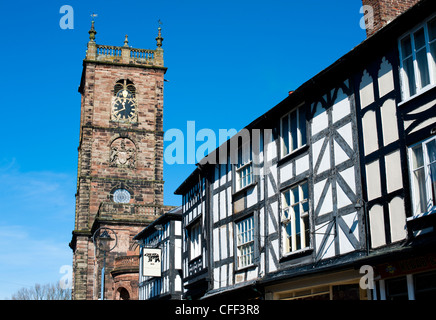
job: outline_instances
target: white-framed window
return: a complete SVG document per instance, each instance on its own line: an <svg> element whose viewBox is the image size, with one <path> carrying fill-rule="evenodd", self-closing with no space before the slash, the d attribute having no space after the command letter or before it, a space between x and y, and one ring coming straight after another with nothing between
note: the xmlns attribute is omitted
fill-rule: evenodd
<svg viewBox="0 0 436 320"><path fill-rule="evenodd" d="M421 92L428 85L436 83L436 16L417 27L407 34L399 39L399 45L401 69L401 79L403 100L407 99Z"/></svg>
<svg viewBox="0 0 436 320"><path fill-rule="evenodd" d="M253 264L254 252L254 218L255 217L251 216L247 218L236 223L237 261L237 265L238 269L243 268L249 266Z"/></svg>
<svg viewBox="0 0 436 320"><path fill-rule="evenodd" d="M190 258L191 260L201 255L201 220L193 225L189 228L190 249Z"/></svg>
<svg viewBox="0 0 436 320"><path fill-rule="evenodd" d="M436 137L432 137L409 148L410 169L412 192L413 214L415 216L428 212L435 209L436 203Z"/></svg>
<svg viewBox="0 0 436 320"><path fill-rule="evenodd" d="M281 220L283 247L283 254L287 254L306 248L310 246L309 205L308 185L306 181L290 188L282 192L282 203Z"/></svg>
<svg viewBox="0 0 436 320"><path fill-rule="evenodd" d="M303 104L281 118L280 124L281 140L281 157L283 157L306 144L307 137L306 136L306 123L305 110Z"/></svg>
<svg viewBox="0 0 436 320"><path fill-rule="evenodd" d="M238 163L236 166L236 191L240 190L249 185L253 183L253 172L251 152L250 148L250 144L245 144L238 149Z"/></svg>

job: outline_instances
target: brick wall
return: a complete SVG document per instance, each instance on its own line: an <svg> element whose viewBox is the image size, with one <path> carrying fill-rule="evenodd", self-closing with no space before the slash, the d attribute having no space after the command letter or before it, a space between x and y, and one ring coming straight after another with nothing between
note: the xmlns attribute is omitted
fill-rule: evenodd
<svg viewBox="0 0 436 320"><path fill-rule="evenodd" d="M369 37L397 17L419 2L421 0L362 0L362 4L368 6L372 7L373 11L374 18L372 28L370 28L367 21L366 26L367 37Z"/></svg>

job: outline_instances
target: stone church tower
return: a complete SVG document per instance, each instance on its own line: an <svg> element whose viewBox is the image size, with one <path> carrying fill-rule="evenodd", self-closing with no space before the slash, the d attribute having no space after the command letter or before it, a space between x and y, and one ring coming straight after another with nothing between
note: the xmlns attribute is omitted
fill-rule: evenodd
<svg viewBox="0 0 436 320"><path fill-rule="evenodd" d="M132 238L163 212L163 86L166 69L163 62L161 28L158 29L157 48L153 50L130 48L126 34L123 46L98 45L95 41L96 33L93 20L79 88L81 100L80 140L78 150L78 170L76 200L75 227L70 245L73 251L73 299L101 299L101 273L104 251L99 249L95 240L101 235L99 230L110 230L114 248L105 255L104 290L104 299L137 299L138 291L138 251Z"/></svg>

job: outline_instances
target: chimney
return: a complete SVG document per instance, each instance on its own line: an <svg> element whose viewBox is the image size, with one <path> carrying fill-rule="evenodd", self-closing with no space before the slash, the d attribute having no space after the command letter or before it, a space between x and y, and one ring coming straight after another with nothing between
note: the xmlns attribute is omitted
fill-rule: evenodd
<svg viewBox="0 0 436 320"><path fill-rule="evenodd" d="M366 32L368 38L393 20L400 15L416 4L422 0L362 0L363 7L362 8L364 16Z"/></svg>

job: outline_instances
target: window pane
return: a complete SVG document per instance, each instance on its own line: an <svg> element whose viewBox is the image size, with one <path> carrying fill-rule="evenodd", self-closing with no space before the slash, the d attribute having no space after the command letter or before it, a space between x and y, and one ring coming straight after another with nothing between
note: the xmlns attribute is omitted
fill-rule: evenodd
<svg viewBox="0 0 436 320"><path fill-rule="evenodd" d="M302 192L303 196L303 199L308 199L308 185L309 184L305 183L301 185Z"/></svg>
<svg viewBox="0 0 436 320"><path fill-rule="evenodd" d="M403 60L412 54L412 48L410 36L408 36L402 40L401 43L402 56Z"/></svg>
<svg viewBox="0 0 436 320"><path fill-rule="evenodd" d="M422 88L426 86L430 83L430 80L428 66L427 52L425 47L416 53L416 57L420 79L420 88Z"/></svg>
<svg viewBox="0 0 436 320"><path fill-rule="evenodd" d="M303 218L304 228L304 240L303 247L307 247L309 244L310 235L309 234L310 230L309 229L309 216L307 215Z"/></svg>
<svg viewBox="0 0 436 320"><path fill-rule="evenodd" d="M416 169L422 167L424 164L422 147L421 145L412 149L412 161L413 169Z"/></svg>
<svg viewBox="0 0 436 320"><path fill-rule="evenodd" d="M300 209L298 204L294 206L293 209L295 219L294 223L295 225L295 230L296 234L299 234L301 232L300 225Z"/></svg>
<svg viewBox="0 0 436 320"><path fill-rule="evenodd" d="M431 192L432 200L432 205L435 206L436 204L436 162L432 164L431 163L429 172L430 176Z"/></svg>
<svg viewBox="0 0 436 320"><path fill-rule="evenodd" d="M432 163L436 161L436 140L433 140L426 144L426 145L429 162Z"/></svg>
<svg viewBox="0 0 436 320"><path fill-rule="evenodd" d="M429 160L429 170L431 191L432 203L433 206L436 205L436 140L433 140L426 144L428 158Z"/></svg>
<svg viewBox="0 0 436 320"><path fill-rule="evenodd" d="M285 199L284 207L288 207L290 204L290 194L289 190L285 192L284 193L284 201Z"/></svg>
<svg viewBox="0 0 436 320"><path fill-rule="evenodd" d="M291 190L292 192L292 204L294 204L298 202L299 202L299 192L298 187L296 187Z"/></svg>
<svg viewBox="0 0 436 320"><path fill-rule="evenodd" d="M283 143L282 148L283 146L282 155L285 155L289 153L289 131L288 120L288 116L286 116L282 118L282 135Z"/></svg>
<svg viewBox="0 0 436 320"><path fill-rule="evenodd" d="M435 18L428 23L429 37L430 41L435 40L436 38L436 18Z"/></svg>
<svg viewBox="0 0 436 320"><path fill-rule="evenodd" d="M415 46L415 50L417 51L422 48L425 47L425 40L424 29L422 28L415 32L414 34Z"/></svg>
<svg viewBox="0 0 436 320"><path fill-rule="evenodd" d="M425 177L424 168L422 168L417 170L413 172L414 185L415 191L414 189L415 209L414 211L416 215L417 214L423 213L427 211L426 198Z"/></svg>
<svg viewBox="0 0 436 320"><path fill-rule="evenodd" d="M294 150L298 148L298 134L297 115L297 111L293 111L290 116L291 135L291 138L292 146L291 150Z"/></svg>
<svg viewBox="0 0 436 320"><path fill-rule="evenodd" d="M305 145L306 143L306 121L305 112L304 108L299 108L299 125L301 137L301 146Z"/></svg>
<svg viewBox="0 0 436 320"><path fill-rule="evenodd" d="M407 282L406 277L402 277L386 281L386 299L389 300L408 300L408 295Z"/></svg>
<svg viewBox="0 0 436 320"><path fill-rule="evenodd" d="M431 59L432 70L434 77L435 80L436 78L436 40L430 45Z"/></svg>
<svg viewBox="0 0 436 320"><path fill-rule="evenodd" d="M410 95L408 96L413 96L416 92L415 76L414 71L413 63L413 59L414 58L410 57L403 61L404 77L405 77L404 82L405 87L406 85L405 91Z"/></svg>

